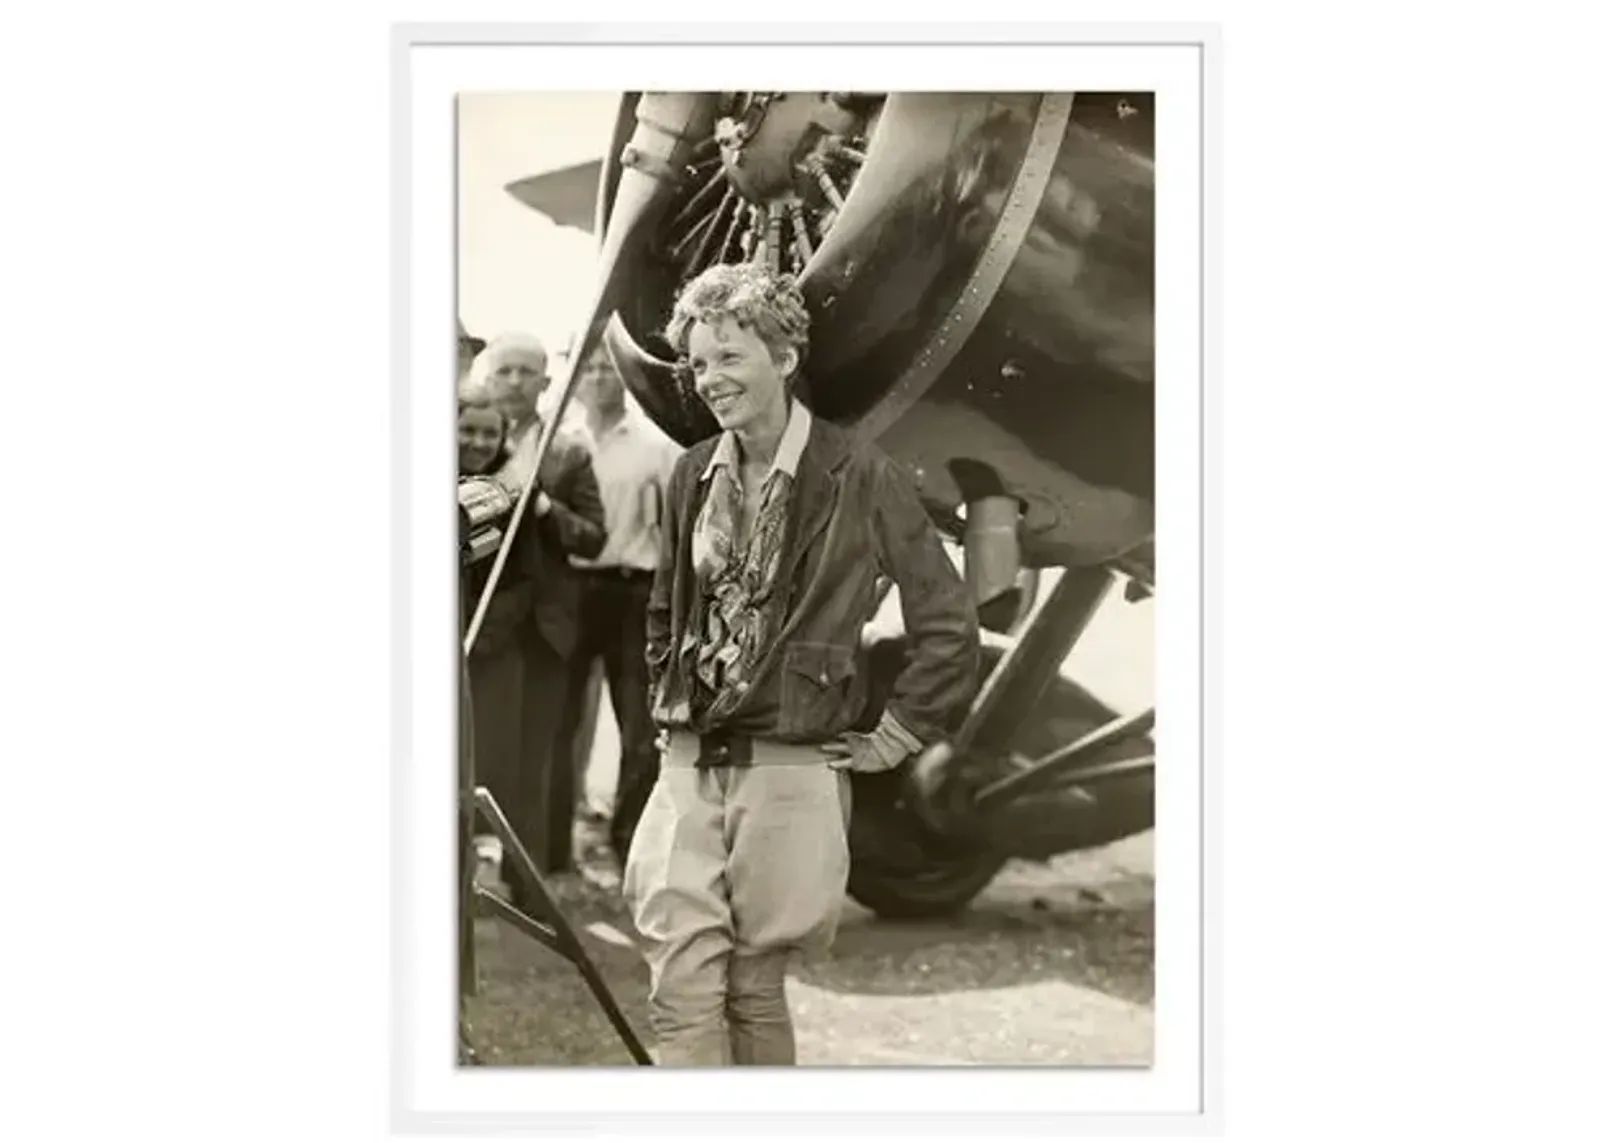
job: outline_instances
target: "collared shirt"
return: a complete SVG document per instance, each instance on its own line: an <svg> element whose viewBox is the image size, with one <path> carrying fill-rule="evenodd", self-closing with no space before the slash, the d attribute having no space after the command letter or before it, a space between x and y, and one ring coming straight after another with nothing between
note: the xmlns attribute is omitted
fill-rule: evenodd
<svg viewBox="0 0 1600 1143"><path fill-rule="evenodd" d="M774 472L783 472L791 478L795 476L800 457L809 439L812 425L812 414L799 400L791 402L789 418L774 455L773 461L765 479L770 481ZM728 430L721 435L717 447L700 479L704 481L711 479L718 468L727 468L735 487L740 488L740 453L735 432Z"/></svg>
<svg viewBox="0 0 1600 1143"><path fill-rule="evenodd" d="M709 593L695 629L684 641L685 653L692 657L698 685L694 704L713 722L738 705L748 689L748 680L768 653L788 601L787 586L779 582L779 571L790 530L788 526L792 486L811 431L811 414L795 401L758 493L747 492L740 487L739 451L734 434L725 432L700 479L710 487L694 526L692 553L703 590Z"/></svg>
<svg viewBox="0 0 1600 1143"><path fill-rule="evenodd" d="M519 426L513 427L509 426L506 441L507 458L496 474L501 483L518 494L532 483L532 461L544 420L536 415Z"/></svg>
<svg viewBox="0 0 1600 1143"><path fill-rule="evenodd" d="M607 429L588 428L594 468L606 514L607 543L597 558L591 561L574 557L569 561L578 568L626 568L653 572L659 561L660 529L666 484L682 449L629 402L621 418Z"/></svg>

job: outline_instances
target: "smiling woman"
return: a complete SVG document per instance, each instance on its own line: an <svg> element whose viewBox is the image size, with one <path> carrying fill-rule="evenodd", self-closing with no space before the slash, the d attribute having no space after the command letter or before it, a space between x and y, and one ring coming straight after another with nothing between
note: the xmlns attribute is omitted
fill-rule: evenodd
<svg viewBox="0 0 1600 1143"><path fill-rule="evenodd" d="M837 929L850 871L851 772L882 773L948 733L977 692L979 639L974 606L905 473L879 450L811 413L793 391L809 341L810 315L796 280L760 262L714 265L687 283L675 303L666 333L723 431L693 445L676 464L664 500L661 559L645 616L654 721L663 729L664 756L625 866L624 889L651 975L649 1009L663 1064L780 1065L798 1062L784 979L792 958L827 953ZM878 605L880 570L900 588L908 660L877 718L864 723L867 689L853 652Z"/></svg>
<svg viewBox="0 0 1600 1143"><path fill-rule="evenodd" d="M808 344L809 319L797 284L791 276L772 277L753 263L715 265L689 285L679 299L667 327L667 339L687 362L696 390L723 430L734 430L776 443L786 418L787 398L792 394Z"/></svg>

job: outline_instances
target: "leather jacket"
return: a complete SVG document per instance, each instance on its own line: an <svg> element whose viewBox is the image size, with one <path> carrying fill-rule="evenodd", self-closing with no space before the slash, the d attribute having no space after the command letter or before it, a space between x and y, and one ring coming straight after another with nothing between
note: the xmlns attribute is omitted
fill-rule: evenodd
<svg viewBox="0 0 1600 1143"><path fill-rule="evenodd" d="M694 445L677 462L667 489L662 558L654 579L647 613L646 644L653 716L659 725L703 732L716 729L784 742L820 744L860 725L870 698L860 634L880 607L880 576L898 584L907 642L906 664L888 699L887 711L925 745L950 736L976 696L979 680L979 626L973 601L920 502L912 476L877 446L855 440L831 423L815 418L796 470L791 510L792 530L780 561L778 581L789 594L782 622L769 651L753 670L745 696L717 727L697 726L689 714L691 677L679 654L685 632L699 623L703 597L691 560L692 530L706 489L701 477L718 444L717 435Z"/></svg>

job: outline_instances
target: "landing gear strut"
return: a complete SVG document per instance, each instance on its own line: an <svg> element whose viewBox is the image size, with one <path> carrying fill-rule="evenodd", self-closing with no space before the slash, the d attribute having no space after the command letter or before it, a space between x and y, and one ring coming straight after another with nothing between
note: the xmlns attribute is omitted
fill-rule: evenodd
<svg viewBox="0 0 1600 1143"><path fill-rule="evenodd" d="M858 902L885 918L923 918L956 912L980 893L1010 858L1041 860L1061 853L1110 843L1154 825L1154 711L1123 717L1059 671L1113 582L1111 571L1095 568L1068 571L1008 649L983 648L983 686L968 718L955 736L887 775L854 775L850 893ZM904 663L904 642L888 639L870 650L867 666L874 682L874 718Z"/></svg>

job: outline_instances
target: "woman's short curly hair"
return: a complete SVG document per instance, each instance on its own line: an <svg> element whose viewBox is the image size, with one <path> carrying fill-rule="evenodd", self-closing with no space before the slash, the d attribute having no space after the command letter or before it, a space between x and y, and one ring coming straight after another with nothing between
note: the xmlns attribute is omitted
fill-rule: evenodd
<svg viewBox="0 0 1600 1143"><path fill-rule="evenodd" d="M677 298L665 332L666 339L681 359L687 355L687 342L691 326L731 317L742 328L753 331L775 356L787 347L795 351L798 363L804 363L809 346L810 316L796 278L788 274L774 275L759 263L715 264L685 285Z"/></svg>

